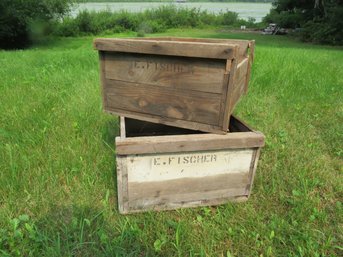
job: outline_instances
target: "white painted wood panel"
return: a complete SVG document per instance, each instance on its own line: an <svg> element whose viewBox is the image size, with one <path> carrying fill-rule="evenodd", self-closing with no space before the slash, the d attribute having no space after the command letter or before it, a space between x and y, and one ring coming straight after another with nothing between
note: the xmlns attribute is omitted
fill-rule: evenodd
<svg viewBox="0 0 343 257"><path fill-rule="evenodd" d="M139 155L140 156L131 155L127 155L128 183L135 182L151 182L185 178L195 178L211 176L234 173L249 173L251 162L253 155L253 149L236 149L234 150L226 150L208 151L196 152L159 154Z"/></svg>

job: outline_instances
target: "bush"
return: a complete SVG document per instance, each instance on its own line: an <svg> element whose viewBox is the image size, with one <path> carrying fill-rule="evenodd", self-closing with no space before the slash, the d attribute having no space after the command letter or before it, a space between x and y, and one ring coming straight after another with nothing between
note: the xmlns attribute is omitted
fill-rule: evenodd
<svg viewBox="0 0 343 257"><path fill-rule="evenodd" d="M280 27L296 29L297 33L293 34L300 35L301 40L317 43L321 43L339 45L343 45L343 18L342 20L343 12L343 7L340 0L320 1L304 1L286 0L288 1L280 0L276 0L273 4L274 8L270 12L264 19L264 22L269 23L277 23Z"/></svg>
<svg viewBox="0 0 343 257"><path fill-rule="evenodd" d="M143 36L147 33L156 33L165 31L166 29L182 27L222 26L220 25L231 26L237 26L239 25L254 26L254 20L246 21L238 18L238 14L229 11L215 15L206 11L202 11L198 8L181 8L171 5L165 5L157 8L147 10L141 13L131 13L126 11L116 12L105 11L97 12L82 11L74 18L65 18L57 28L55 32L56 35L64 36L87 35L91 35L107 33L117 33L127 31L136 31L139 36Z"/></svg>
<svg viewBox="0 0 343 257"><path fill-rule="evenodd" d="M233 24L237 23L238 19L238 14L234 12L229 11L225 11L227 12L221 14L221 25L229 26L231 25L235 25Z"/></svg>
<svg viewBox="0 0 343 257"><path fill-rule="evenodd" d="M0 0L0 48L7 49L23 48L29 45L32 41L31 32L39 33L45 33L45 26L41 26L59 18L69 10L69 0L24 0L26 1L18 0ZM40 24L40 26L36 25Z"/></svg>

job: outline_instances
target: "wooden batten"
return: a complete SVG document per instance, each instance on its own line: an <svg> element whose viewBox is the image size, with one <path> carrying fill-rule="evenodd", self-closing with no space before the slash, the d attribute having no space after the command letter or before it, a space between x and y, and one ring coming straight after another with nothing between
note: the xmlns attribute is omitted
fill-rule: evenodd
<svg viewBox="0 0 343 257"><path fill-rule="evenodd" d="M165 55L189 57L211 58L220 59L233 59L233 48L237 45L225 43L218 43L214 44L206 42L195 42L173 41L152 40L148 39L144 40L121 39L109 38L102 38L94 40L94 45L95 49L102 51L124 52L131 53L138 53L158 55Z"/></svg>

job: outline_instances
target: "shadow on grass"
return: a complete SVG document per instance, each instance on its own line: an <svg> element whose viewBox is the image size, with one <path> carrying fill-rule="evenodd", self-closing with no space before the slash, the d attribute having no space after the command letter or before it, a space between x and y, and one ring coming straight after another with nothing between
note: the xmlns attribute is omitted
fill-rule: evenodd
<svg viewBox="0 0 343 257"><path fill-rule="evenodd" d="M145 256L153 254L154 250L150 247L145 246L141 239L142 231L135 223L131 223L125 216L120 216L115 212L116 221L112 225L109 220L115 210L113 210L104 199L103 208L73 204L68 206L53 206L48 213L35 223L36 231L36 240L30 244L30 247L36 247L35 255L39 253L48 256Z"/></svg>

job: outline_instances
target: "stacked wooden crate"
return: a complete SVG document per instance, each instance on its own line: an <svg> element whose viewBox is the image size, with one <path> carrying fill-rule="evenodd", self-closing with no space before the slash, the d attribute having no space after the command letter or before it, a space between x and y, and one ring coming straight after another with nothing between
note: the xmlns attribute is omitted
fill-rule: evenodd
<svg viewBox="0 0 343 257"><path fill-rule="evenodd" d="M260 150L264 143L263 133L253 131L241 121L231 115L238 100L247 91L254 50L254 41L175 38L143 38L141 39L95 39L94 46L99 51L103 102L104 110L121 116L121 134L116 140L118 191L119 210L123 213L156 209L171 209L182 207L219 204L231 200L244 200L249 196Z"/></svg>

